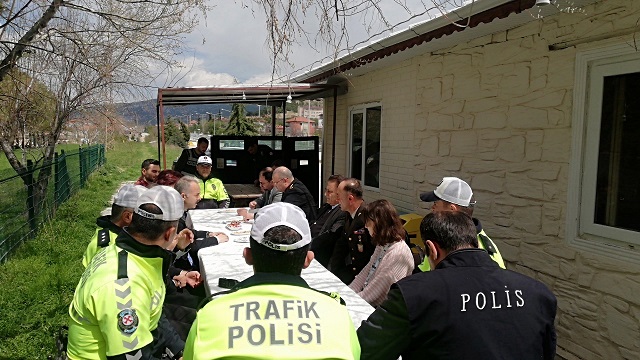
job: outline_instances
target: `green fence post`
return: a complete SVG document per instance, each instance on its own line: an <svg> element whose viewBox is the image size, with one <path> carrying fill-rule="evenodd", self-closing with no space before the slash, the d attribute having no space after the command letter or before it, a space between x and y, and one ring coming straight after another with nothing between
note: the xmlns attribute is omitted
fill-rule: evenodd
<svg viewBox="0 0 640 360"><path fill-rule="evenodd" d="M61 203L61 194L60 187L61 189L60 172L60 166L59 162L60 160L59 156L57 152L55 152L54 155L54 200L55 208L57 208Z"/></svg>
<svg viewBox="0 0 640 360"><path fill-rule="evenodd" d="M83 188L84 186L84 182L85 176L84 174L86 170L85 171L84 156L84 150L81 146L79 149L79 156L80 176L80 187Z"/></svg>
<svg viewBox="0 0 640 360"><path fill-rule="evenodd" d="M26 173L27 181L27 194L28 220L31 232L36 231L37 222L35 216L34 191L34 178L33 174L34 170L33 162L31 160L27 160L27 175Z"/></svg>

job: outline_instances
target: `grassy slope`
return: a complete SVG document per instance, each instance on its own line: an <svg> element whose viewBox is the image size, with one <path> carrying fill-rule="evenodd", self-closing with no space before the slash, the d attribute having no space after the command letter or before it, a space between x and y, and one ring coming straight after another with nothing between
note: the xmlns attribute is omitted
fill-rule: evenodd
<svg viewBox="0 0 640 360"><path fill-rule="evenodd" d="M45 225L36 238L22 245L6 263L0 266L0 359L45 359L55 351L55 335L59 327L67 323L67 310L77 283L83 271L81 260L87 243L95 230L95 219L104 208L108 206L112 195L123 181L136 179L139 175L139 164L146 158L157 156L157 148L146 143L122 143L116 150L107 150L107 165L93 173L87 185L60 207L53 222ZM175 159L179 154L180 149L167 147L167 159Z"/></svg>

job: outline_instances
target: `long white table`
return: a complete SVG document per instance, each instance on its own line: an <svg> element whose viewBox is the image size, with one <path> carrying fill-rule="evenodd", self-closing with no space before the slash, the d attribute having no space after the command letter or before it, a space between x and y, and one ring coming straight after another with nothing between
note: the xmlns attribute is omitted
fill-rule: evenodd
<svg viewBox="0 0 640 360"><path fill-rule="evenodd" d="M249 246L249 232L251 228L251 223L243 223L241 231L245 231L246 235L236 235L225 227L228 222L234 220L242 220L242 216L237 216L237 209L206 209L189 210L187 220L187 226L196 230L201 230L223 232L229 236L229 241L209 248L201 249L198 253L201 269L207 293L210 294L226 290L218 286L218 278L229 278L241 281L253 275L253 268L245 263L242 253L244 248ZM309 267L301 272L302 277L312 288L328 292L337 292L345 301L356 329L375 309L349 288L330 272L314 259Z"/></svg>

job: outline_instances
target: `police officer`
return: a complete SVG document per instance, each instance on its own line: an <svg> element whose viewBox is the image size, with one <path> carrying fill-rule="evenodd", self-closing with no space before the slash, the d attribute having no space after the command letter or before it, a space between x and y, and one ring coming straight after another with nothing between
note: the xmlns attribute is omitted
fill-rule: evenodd
<svg viewBox="0 0 640 360"><path fill-rule="evenodd" d="M206 137L202 137L198 139L196 147L191 149L184 149L175 164L173 170L181 172L186 175L186 174L195 175L196 173L196 167L198 160L201 156L205 155L209 145L209 141Z"/></svg>
<svg viewBox="0 0 640 360"><path fill-rule="evenodd" d="M477 248L477 239L472 218L461 212L442 211L429 213L422 221L420 230L433 271L419 273L403 279L392 286L387 299L357 330L362 350L362 359L396 359L400 354L404 360L427 359L553 359L555 355L556 337L554 326L557 305L555 297L544 284L528 277L499 267L484 250Z"/></svg>
<svg viewBox="0 0 640 360"><path fill-rule="evenodd" d="M83 257L82 264L86 268L93 257L100 249L106 247L110 244L114 244L117 236L120 232L122 228L130 224L139 195L146 191L145 187L137 185L125 184L119 189L114 198L111 210L111 214L99 217L96 220L97 229L88 245Z"/></svg>
<svg viewBox="0 0 640 360"><path fill-rule="evenodd" d="M148 190L139 197L130 226L124 229L117 238L115 246L110 246L97 253L88 265L77 287L70 308L68 355L69 359L97 359L114 358L149 359L160 356L163 351L171 358L180 358L184 343L180 340L161 313L165 295L165 276L171 260L170 253L165 249L173 246L178 220L183 214L183 201L179 193L171 187L157 186Z"/></svg>
<svg viewBox="0 0 640 360"><path fill-rule="evenodd" d="M295 205L302 209L309 223L313 222L316 218L316 214L317 206L313 197L306 186L301 181L294 178L291 170L283 166L275 168L272 174L272 181L275 188L282 193L281 201Z"/></svg>
<svg viewBox="0 0 640 360"><path fill-rule="evenodd" d="M432 212L439 211L460 211L465 213L473 219L476 229L478 243L478 247L487 251L493 260L502 268L506 268L500 252L497 246L489 237L485 232L479 220L472 217L475 205L475 201L473 201L473 193L471 187L464 181L456 177L444 177L438 187L433 191L422 193L420 199L426 202L433 202L431 209ZM418 267L423 271L429 271L429 264L426 260Z"/></svg>
<svg viewBox="0 0 640 360"><path fill-rule="evenodd" d="M363 190L359 180L352 178L348 178L339 183L338 190L338 196L341 209L347 213L344 228L344 232L341 237L337 240L329 263L329 270L337 276L342 281L348 285L352 282L355 277L368 263L375 249L370 236L365 227L366 219L363 218L362 211L366 205L363 199Z"/></svg>
<svg viewBox="0 0 640 360"><path fill-rule="evenodd" d="M230 291L214 295L212 300L200 310L189 334L185 348L184 360L229 358L247 359L359 359L360 351L354 327L346 307L334 296L311 289L300 276L301 270L307 267L313 259L313 252L308 251L311 240L309 225L301 209L291 204L280 202L261 208L256 214L250 237L250 248L245 248L243 253L246 263L253 266L254 275L233 287Z"/></svg>
<svg viewBox="0 0 640 360"><path fill-rule="evenodd" d="M212 159L208 156L200 156L197 161L196 172L195 176L199 182L201 200L197 203L196 208L203 209L228 208L230 204L230 198L221 180L213 176L212 171Z"/></svg>

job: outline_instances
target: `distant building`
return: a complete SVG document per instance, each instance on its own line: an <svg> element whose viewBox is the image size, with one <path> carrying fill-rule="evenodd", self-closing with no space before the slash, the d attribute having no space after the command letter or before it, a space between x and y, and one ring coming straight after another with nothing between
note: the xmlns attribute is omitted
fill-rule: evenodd
<svg viewBox="0 0 640 360"><path fill-rule="evenodd" d="M287 134L290 136L313 136L315 132L315 122L307 118L299 116L286 120L287 128Z"/></svg>

